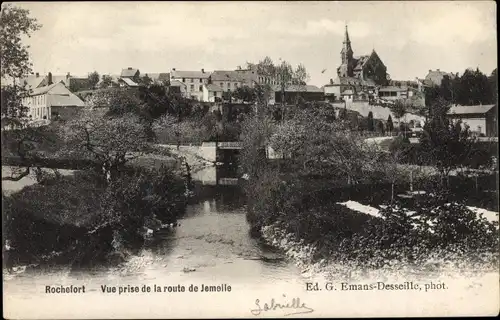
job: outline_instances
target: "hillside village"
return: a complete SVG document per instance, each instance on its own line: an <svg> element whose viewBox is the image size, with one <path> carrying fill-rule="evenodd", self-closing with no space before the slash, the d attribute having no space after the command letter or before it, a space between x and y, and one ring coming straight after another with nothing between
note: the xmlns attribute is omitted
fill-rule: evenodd
<svg viewBox="0 0 500 320"><path fill-rule="evenodd" d="M30 108L29 117L36 121L50 120L63 114L74 114L70 108L85 107L85 100L92 92L120 88L136 89L140 86L148 86L154 84L168 87L169 91L187 99L211 105L213 109L221 109L222 103L244 103L241 99L235 98L234 94L240 88L253 88L257 85L269 85L274 93L268 97L268 105L281 104L281 83L277 77L258 69L257 64L248 63L246 69L239 66L234 70L217 70L211 71L202 69L198 71L178 70L174 68L166 72L141 72L138 68L130 67L125 68L118 74L100 76L96 71L87 76L63 75L54 75L50 72L46 75L34 74L18 80L19 84L30 90L29 95L24 101ZM458 73L449 73L439 70L429 70L425 77L417 77L413 80L404 81L392 80L384 64L374 48L369 55L354 56L348 29L346 25L342 50L340 54L341 62L335 78L320 88L314 85L290 83L284 85L287 103L294 103L297 96L308 102L322 102L329 103L337 109L337 117L342 107L357 113L361 119L370 116L382 122L386 128L389 115L396 128L400 125L399 120L389 109L397 101L409 106L405 118L412 131L419 132L426 121L420 110L426 107L425 96L425 89L441 86L444 78L448 81L459 77ZM450 113L450 118L461 119L481 136L496 136L496 132L493 128L496 124L496 106L492 104L478 108L462 108L456 103Z"/></svg>

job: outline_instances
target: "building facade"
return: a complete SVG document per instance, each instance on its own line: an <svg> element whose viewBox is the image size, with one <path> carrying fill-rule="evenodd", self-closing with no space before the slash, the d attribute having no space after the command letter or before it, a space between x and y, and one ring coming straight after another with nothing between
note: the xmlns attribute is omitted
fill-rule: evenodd
<svg viewBox="0 0 500 320"><path fill-rule="evenodd" d="M60 82L51 85L35 88L26 96L22 98L22 104L29 109L27 115L30 121L50 120L64 113L68 113L67 109L73 109L81 107L84 107L84 102L74 94L62 83Z"/></svg>
<svg viewBox="0 0 500 320"><path fill-rule="evenodd" d="M201 71L179 71L173 68L170 73L170 82L178 81L186 85L186 97L196 100L201 101L203 100L203 86L209 83L210 72L206 72L203 68Z"/></svg>
<svg viewBox="0 0 500 320"><path fill-rule="evenodd" d="M462 124L468 126L471 132L475 133L480 136L497 137L498 133L497 105L490 104L492 105L485 105L467 106L455 105L451 107L447 114L448 118L457 121L461 121Z"/></svg>
<svg viewBox="0 0 500 320"><path fill-rule="evenodd" d="M222 95L224 91L221 87L215 84L206 84L208 85L203 85L203 97L202 101L205 102L213 102L213 103L222 101Z"/></svg>

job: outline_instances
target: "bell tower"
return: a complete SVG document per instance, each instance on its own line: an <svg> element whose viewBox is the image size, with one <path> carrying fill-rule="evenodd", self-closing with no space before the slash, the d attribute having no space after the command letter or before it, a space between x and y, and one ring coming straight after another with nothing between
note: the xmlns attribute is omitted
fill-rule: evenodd
<svg viewBox="0 0 500 320"><path fill-rule="evenodd" d="M353 51L351 45L350 38L349 40L348 28L346 24L345 29L345 33L342 50L341 51L341 65L339 69L339 76L344 77L352 76L353 74Z"/></svg>

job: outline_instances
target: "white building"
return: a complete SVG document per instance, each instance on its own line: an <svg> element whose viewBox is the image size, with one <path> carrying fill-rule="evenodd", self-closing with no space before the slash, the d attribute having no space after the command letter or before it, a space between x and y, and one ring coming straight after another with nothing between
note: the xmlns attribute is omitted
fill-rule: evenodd
<svg viewBox="0 0 500 320"><path fill-rule="evenodd" d="M203 68L201 71L177 71L174 67L170 73L170 82L176 80L186 85L186 97L200 101L204 100L203 99L203 85L209 84L210 73L205 71Z"/></svg>
<svg viewBox="0 0 500 320"><path fill-rule="evenodd" d="M50 120L55 116L59 116L63 113L66 113L67 108L73 109L76 107L84 107L84 102L74 94L62 83L60 82L51 85L35 88L25 97L22 100L23 105L29 108L27 116L31 121Z"/></svg>
<svg viewBox="0 0 500 320"><path fill-rule="evenodd" d="M203 97L202 101L207 102L219 102L216 100L222 100L223 89L219 86L215 84L206 84L208 85L203 85Z"/></svg>

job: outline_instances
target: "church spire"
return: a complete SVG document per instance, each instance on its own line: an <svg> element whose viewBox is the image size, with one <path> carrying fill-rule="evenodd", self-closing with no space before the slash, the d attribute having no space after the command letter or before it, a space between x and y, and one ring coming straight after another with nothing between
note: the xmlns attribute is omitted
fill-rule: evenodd
<svg viewBox="0 0 500 320"><path fill-rule="evenodd" d="M348 31L348 27L346 23L345 28L345 32L344 43L343 41L344 45L347 44L350 46L350 41Z"/></svg>
<svg viewBox="0 0 500 320"><path fill-rule="evenodd" d="M349 65L353 57L353 52L351 47L351 43L349 37L347 24L346 23L345 30L345 36L341 53L342 64Z"/></svg>

